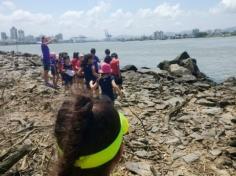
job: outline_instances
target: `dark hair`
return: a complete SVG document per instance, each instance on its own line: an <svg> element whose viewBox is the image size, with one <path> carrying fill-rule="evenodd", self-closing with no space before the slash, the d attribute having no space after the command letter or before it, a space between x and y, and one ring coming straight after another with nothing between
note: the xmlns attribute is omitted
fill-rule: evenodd
<svg viewBox="0 0 236 176"><path fill-rule="evenodd" d="M111 56L113 58L118 58L118 57L117 53L112 53Z"/></svg>
<svg viewBox="0 0 236 176"><path fill-rule="evenodd" d="M108 64L110 64L110 63L112 60L111 56L107 56L104 58L104 62Z"/></svg>
<svg viewBox="0 0 236 176"><path fill-rule="evenodd" d="M82 62L81 67L86 67L84 66L88 65L88 61L91 59L93 59L93 55L91 54L87 54L83 56L85 57L84 58Z"/></svg>
<svg viewBox="0 0 236 176"><path fill-rule="evenodd" d="M73 54L73 58L79 59L79 52L74 52Z"/></svg>
<svg viewBox="0 0 236 176"><path fill-rule="evenodd" d="M41 42L43 42L46 37L44 36L41 37Z"/></svg>
<svg viewBox="0 0 236 176"><path fill-rule="evenodd" d="M91 54L96 54L96 50L97 49L93 48L90 50Z"/></svg>
<svg viewBox="0 0 236 176"><path fill-rule="evenodd" d="M116 157L102 166L96 168L88 169L82 169L78 167L74 167L75 161L82 156L84 156L96 153L104 149L110 145L116 138L119 132L121 127L118 113L109 98L103 97L98 99L94 99L86 95L77 95L75 98L66 100L62 105L58 112L56 121L55 130L55 135L57 142L63 153L59 161L57 172L56 176L64 176L68 175L73 176L108 176L112 163L116 160L119 155L121 151L116 155Z"/></svg>
<svg viewBox="0 0 236 176"><path fill-rule="evenodd" d="M106 55L110 55L110 50L108 49L106 49L105 52Z"/></svg>

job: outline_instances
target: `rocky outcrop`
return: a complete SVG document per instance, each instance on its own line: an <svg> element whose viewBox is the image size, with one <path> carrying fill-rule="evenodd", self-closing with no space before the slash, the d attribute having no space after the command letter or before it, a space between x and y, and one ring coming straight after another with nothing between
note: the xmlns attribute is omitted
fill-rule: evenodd
<svg viewBox="0 0 236 176"><path fill-rule="evenodd" d="M200 71L197 65L197 63L196 59L190 58L189 54L186 52L181 53L178 57L171 61L165 61L161 62L158 66L160 69L169 71L173 76L182 77L180 76L187 75L192 75L199 79L202 78L206 78L206 76L202 73Z"/></svg>
<svg viewBox="0 0 236 176"><path fill-rule="evenodd" d="M138 70L136 66L132 65L127 65L121 69L121 72L131 71L135 71L136 72Z"/></svg>

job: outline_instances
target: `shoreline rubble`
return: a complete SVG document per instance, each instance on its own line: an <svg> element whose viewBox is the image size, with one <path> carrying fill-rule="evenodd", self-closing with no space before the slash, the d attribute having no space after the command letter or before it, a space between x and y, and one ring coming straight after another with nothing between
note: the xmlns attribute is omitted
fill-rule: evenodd
<svg viewBox="0 0 236 176"><path fill-rule="evenodd" d="M129 135L125 136L125 153L114 175L132 176L137 175L165 175L169 176L186 175L217 175L234 176L236 172L236 78L231 77L218 85L200 71L195 60L190 58L188 53L183 53L172 61L166 61L160 64L158 68L144 68L138 69L132 65L127 66L122 69L122 75L124 79L124 88L125 98L117 100L115 106L124 113L129 119L131 127ZM0 156L9 155L9 149L14 150L24 144L32 144L32 151L7 172L9 173L19 173L23 175L46 175L56 159L56 152L53 134L53 127L56 112L64 98L63 90L56 90L44 86L41 76L40 57L36 55L7 52L0 52L0 102Z"/></svg>

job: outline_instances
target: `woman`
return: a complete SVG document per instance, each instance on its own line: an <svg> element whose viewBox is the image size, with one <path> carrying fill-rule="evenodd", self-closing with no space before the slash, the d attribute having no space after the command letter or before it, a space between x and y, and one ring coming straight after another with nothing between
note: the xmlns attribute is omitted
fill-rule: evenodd
<svg viewBox="0 0 236 176"><path fill-rule="evenodd" d="M128 129L128 122L124 115L117 112L109 98L103 97L99 99L93 99L85 95L80 95L72 99L64 102L58 113L55 128L55 133L59 154L59 163L56 175L59 176L109 176L114 166L118 161L122 153L122 144L123 134L127 133Z"/></svg>

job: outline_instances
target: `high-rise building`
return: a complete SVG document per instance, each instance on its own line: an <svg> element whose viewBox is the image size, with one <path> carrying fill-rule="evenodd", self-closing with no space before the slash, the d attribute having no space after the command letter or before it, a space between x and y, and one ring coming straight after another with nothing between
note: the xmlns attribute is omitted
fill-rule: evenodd
<svg viewBox="0 0 236 176"><path fill-rule="evenodd" d="M10 36L11 40L15 40L16 41L18 39L17 30L15 27L12 27L10 30Z"/></svg>
<svg viewBox="0 0 236 176"><path fill-rule="evenodd" d="M22 30L18 30L18 40L20 41L24 41L25 37L24 31Z"/></svg>
<svg viewBox="0 0 236 176"><path fill-rule="evenodd" d="M157 40L164 40L165 38L164 32L162 31L158 31L154 32L154 39Z"/></svg>
<svg viewBox="0 0 236 176"><path fill-rule="evenodd" d="M56 35L55 38L57 41L62 41L63 39L63 34L60 33Z"/></svg>
<svg viewBox="0 0 236 176"><path fill-rule="evenodd" d="M6 41L7 39L7 34L5 32L1 32L1 39L2 41Z"/></svg>

